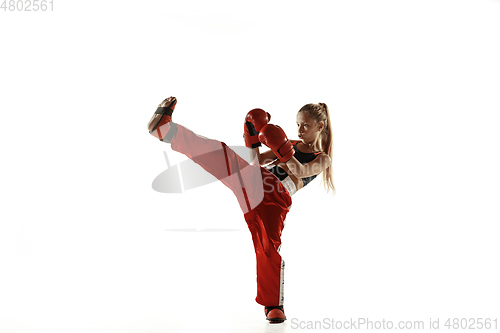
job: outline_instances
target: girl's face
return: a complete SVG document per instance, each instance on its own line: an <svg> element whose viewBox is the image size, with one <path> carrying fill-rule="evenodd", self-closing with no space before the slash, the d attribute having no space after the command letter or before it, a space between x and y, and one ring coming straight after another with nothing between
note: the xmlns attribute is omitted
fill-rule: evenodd
<svg viewBox="0 0 500 333"><path fill-rule="evenodd" d="M296 117L298 134L299 139L306 143L313 142L317 138L321 131L323 127L323 123L321 122L319 123L313 118L304 112L298 112Z"/></svg>

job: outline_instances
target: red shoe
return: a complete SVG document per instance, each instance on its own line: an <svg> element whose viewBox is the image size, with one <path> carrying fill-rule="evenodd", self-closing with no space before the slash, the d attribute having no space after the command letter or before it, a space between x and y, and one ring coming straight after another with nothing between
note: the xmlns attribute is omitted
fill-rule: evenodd
<svg viewBox="0 0 500 333"><path fill-rule="evenodd" d="M162 103L160 103L155 113L150 120L147 127L150 134L162 141L166 138L165 141L169 142L168 133L171 125L166 125L172 121L172 114L175 108L177 101L175 97L170 97L165 99Z"/></svg>
<svg viewBox="0 0 500 333"><path fill-rule="evenodd" d="M266 319L272 324L279 323L283 323L286 319L286 315L285 317L283 306L275 306L267 307L266 305L265 309Z"/></svg>

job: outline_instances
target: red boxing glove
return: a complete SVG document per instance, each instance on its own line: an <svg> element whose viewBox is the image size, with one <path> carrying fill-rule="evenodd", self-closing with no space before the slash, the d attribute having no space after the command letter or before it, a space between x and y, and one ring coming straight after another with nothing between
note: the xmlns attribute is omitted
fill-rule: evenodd
<svg viewBox="0 0 500 333"><path fill-rule="evenodd" d="M253 109L246 114L245 121L244 131L245 145L249 148L253 148L260 147L261 143L258 137L260 130L266 125L267 125L271 117L270 114L261 109Z"/></svg>
<svg viewBox="0 0 500 333"><path fill-rule="evenodd" d="M281 162L285 163L292 158L295 152L293 145L287 138L286 134L279 126L271 124L266 124L261 130L258 136L260 141L271 149L279 159Z"/></svg>

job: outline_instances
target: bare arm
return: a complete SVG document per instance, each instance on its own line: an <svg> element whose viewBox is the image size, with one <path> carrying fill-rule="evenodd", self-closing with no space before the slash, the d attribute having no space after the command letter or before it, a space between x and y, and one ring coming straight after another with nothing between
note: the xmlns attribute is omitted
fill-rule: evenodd
<svg viewBox="0 0 500 333"><path fill-rule="evenodd" d="M316 158L312 161L303 165L293 156L288 162L287 160L286 164L288 168L296 177L301 178L317 175L326 169L331 165L331 159L328 155L323 153Z"/></svg>

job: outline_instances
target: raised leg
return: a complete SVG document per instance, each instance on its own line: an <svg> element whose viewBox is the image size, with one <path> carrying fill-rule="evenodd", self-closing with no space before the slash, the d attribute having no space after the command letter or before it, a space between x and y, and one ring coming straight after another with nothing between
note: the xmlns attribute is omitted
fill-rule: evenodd
<svg viewBox="0 0 500 333"><path fill-rule="evenodd" d="M264 189L262 175L262 171L259 166L250 164L231 149L223 142L203 137L196 134L190 130L176 123L170 122L163 125L161 129L164 137L168 137L172 149L185 155L219 180L230 189L235 195L244 214L250 211L255 207L259 205L264 196Z"/></svg>

